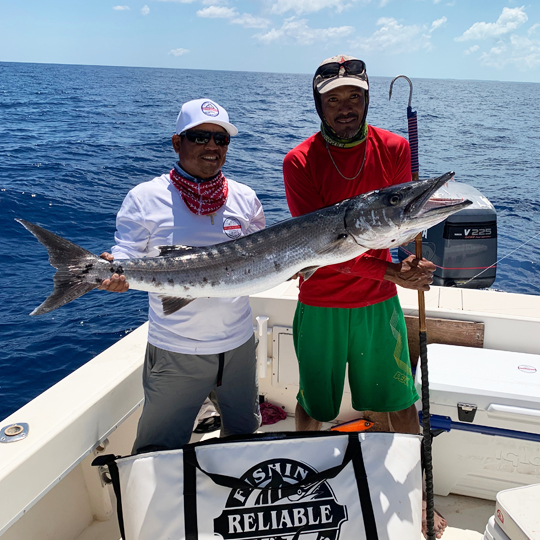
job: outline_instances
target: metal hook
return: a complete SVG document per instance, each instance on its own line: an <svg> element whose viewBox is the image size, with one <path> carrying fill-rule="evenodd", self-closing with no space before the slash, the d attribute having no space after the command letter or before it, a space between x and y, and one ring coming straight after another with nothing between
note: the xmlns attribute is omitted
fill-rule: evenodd
<svg viewBox="0 0 540 540"><path fill-rule="evenodd" d="M403 78L407 80L410 86L410 90L409 97L408 107L411 107L412 100L413 86L412 82L411 81L407 76L403 75L397 75L392 81L390 85L389 96L389 101L391 98L392 94L392 90L394 82L399 78Z"/></svg>

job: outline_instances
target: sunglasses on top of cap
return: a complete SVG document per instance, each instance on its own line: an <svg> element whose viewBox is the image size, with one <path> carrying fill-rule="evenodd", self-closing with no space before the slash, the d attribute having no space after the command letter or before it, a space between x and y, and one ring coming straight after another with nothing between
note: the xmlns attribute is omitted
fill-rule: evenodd
<svg viewBox="0 0 540 540"><path fill-rule="evenodd" d="M342 67L346 75L351 76L360 76L366 73L366 64L361 60L353 59L355 60L348 60L340 63L338 62L331 62L323 65L318 68L315 74L315 79L316 83L326 79L333 78L338 76Z"/></svg>
<svg viewBox="0 0 540 540"><path fill-rule="evenodd" d="M230 142L230 136L228 133L220 132L216 132L200 130L189 130L180 133L180 136L185 136L189 142L191 142L200 145L208 144L212 138L217 146L228 146Z"/></svg>

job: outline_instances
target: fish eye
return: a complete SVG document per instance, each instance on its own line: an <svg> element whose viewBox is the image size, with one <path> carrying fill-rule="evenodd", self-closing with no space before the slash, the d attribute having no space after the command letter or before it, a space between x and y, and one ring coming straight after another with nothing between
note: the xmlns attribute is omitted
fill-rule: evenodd
<svg viewBox="0 0 540 540"><path fill-rule="evenodd" d="M395 206L400 203L402 199L401 195L395 194L391 196L390 195L389 201L390 205Z"/></svg>

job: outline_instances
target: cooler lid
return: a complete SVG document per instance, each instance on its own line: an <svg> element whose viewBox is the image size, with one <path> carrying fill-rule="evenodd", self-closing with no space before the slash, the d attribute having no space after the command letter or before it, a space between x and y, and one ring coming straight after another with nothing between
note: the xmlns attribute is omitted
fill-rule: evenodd
<svg viewBox="0 0 540 540"><path fill-rule="evenodd" d="M536 484L529 486L521 487L502 491L497 494L496 501L496 524L513 540L540 540L540 484Z"/></svg>
<svg viewBox="0 0 540 540"><path fill-rule="evenodd" d="M540 355L521 353L488 349L436 344L429 344L428 349L428 358L430 397L430 402L437 405L452 406L455 410L458 403L466 403L475 404L478 409L487 411L490 416L515 419L540 426ZM417 388L421 383L421 368L417 372Z"/></svg>

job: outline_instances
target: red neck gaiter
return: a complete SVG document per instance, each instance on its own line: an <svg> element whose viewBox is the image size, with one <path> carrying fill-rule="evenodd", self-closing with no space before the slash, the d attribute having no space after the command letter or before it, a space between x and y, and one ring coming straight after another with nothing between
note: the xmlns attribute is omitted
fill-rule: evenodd
<svg viewBox="0 0 540 540"><path fill-rule="evenodd" d="M170 172L170 177L173 184L179 191L184 202L191 212L198 215L207 215L215 213L225 204L228 194L228 184L227 180L221 171L215 177L200 183L194 182L183 176L177 170L173 169Z"/></svg>

